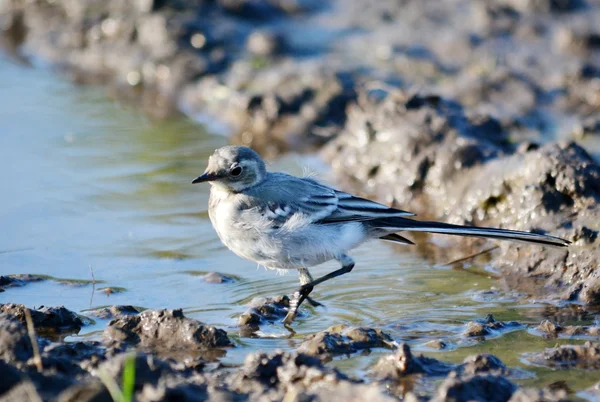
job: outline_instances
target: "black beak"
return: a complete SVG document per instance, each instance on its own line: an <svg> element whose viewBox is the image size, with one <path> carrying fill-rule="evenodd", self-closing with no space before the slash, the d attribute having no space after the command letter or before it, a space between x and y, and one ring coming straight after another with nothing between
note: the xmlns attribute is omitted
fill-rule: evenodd
<svg viewBox="0 0 600 402"><path fill-rule="evenodd" d="M220 178L220 176L206 172L205 173L193 180L192 183L193 184L216 180Z"/></svg>

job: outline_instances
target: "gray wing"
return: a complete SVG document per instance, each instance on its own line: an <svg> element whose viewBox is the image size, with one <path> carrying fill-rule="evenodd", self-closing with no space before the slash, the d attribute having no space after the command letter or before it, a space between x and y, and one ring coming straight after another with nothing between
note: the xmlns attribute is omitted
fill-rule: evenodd
<svg viewBox="0 0 600 402"><path fill-rule="evenodd" d="M292 217L302 214L310 223L328 224L355 221L366 221L374 219L396 217L415 216L412 213L396 209L331 188L309 178L300 178L280 173L270 173L268 179L261 184L248 190L246 194L251 202L250 207L257 208L267 218L272 220L277 224L284 224Z"/></svg>

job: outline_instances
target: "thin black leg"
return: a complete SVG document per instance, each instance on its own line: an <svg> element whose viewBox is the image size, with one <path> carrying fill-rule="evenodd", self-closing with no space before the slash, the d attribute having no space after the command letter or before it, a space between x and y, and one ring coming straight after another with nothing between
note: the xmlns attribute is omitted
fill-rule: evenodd
<svg viewBox="0 0 600 402"><path fill-rule="evenodd" d="M354 261L349 257L344 255L340 260L344 264L341 268L303 285L295 292L290 301L290 308L282 323L288 324L288 325L292 323L296 316L300 306L305 300L314 305L314 300L308 297L313 290L314 286L347 273L351 272L355 265Z"/></svg>

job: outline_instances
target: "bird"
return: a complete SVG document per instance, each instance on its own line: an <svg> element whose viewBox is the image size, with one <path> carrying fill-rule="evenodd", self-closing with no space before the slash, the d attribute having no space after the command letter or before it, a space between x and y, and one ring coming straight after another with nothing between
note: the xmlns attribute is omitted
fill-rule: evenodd
<svg viewBox="0 0 600 402"><path fill-rule="evenodd" d="M413 213L390 207L328 186L311 177L298 177L284 173L267 171L265 162L258 153L247 147L230 145L216 149L208 160L208 165L203 174L193 180L193 184L207 182L211 185L208 207L209 218L219 238L228 249L239 256L271 269L298 271L300 286L290 299L290 307L282 323L288 325L293 322L302 303L306 301L315 306L322 305L309 296L315 286L352 271L356 263L348 252L372 238L403 244L415 244L398 233L407 232L423 232L527 242L550 246L567 247L571 242L557 237L529 232L493 228L464 226L438 222L415 220ZM331 260L336 260L341 264L340 268L316 279L309 273L309 268Z"/></svg>

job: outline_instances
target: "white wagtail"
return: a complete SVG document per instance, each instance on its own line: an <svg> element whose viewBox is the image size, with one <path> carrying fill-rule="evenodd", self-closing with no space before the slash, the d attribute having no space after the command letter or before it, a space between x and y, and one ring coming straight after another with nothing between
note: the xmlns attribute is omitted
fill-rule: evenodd
<svg viewBox="0 0 600 402"><path fill-rule="evenodd" d="M294 294L284 323L288 324L293 321L302 302L306 300L313 305L320 305L308 296L316 285L351 271L355 265L353 259L346 253L369 239L381 239L404 244L414 244L409 240L401 236L396 232L415 231L522 241L554 246L567 246L570 242L556 237L533 233L492 228L472 227L435 222L416 221L407 217L415 214L393 208L334 189L307 177L299 178L283 173L267 172L264 162L256 152L246 147L226 146L216 150L210 158L204 173L191 183L210 182L209 214L211 222L222 242L236 254L271 269L296 269L299 273L301 286ZM339 261L343 267L314 280L307 269L333 259Z"/></svg>

